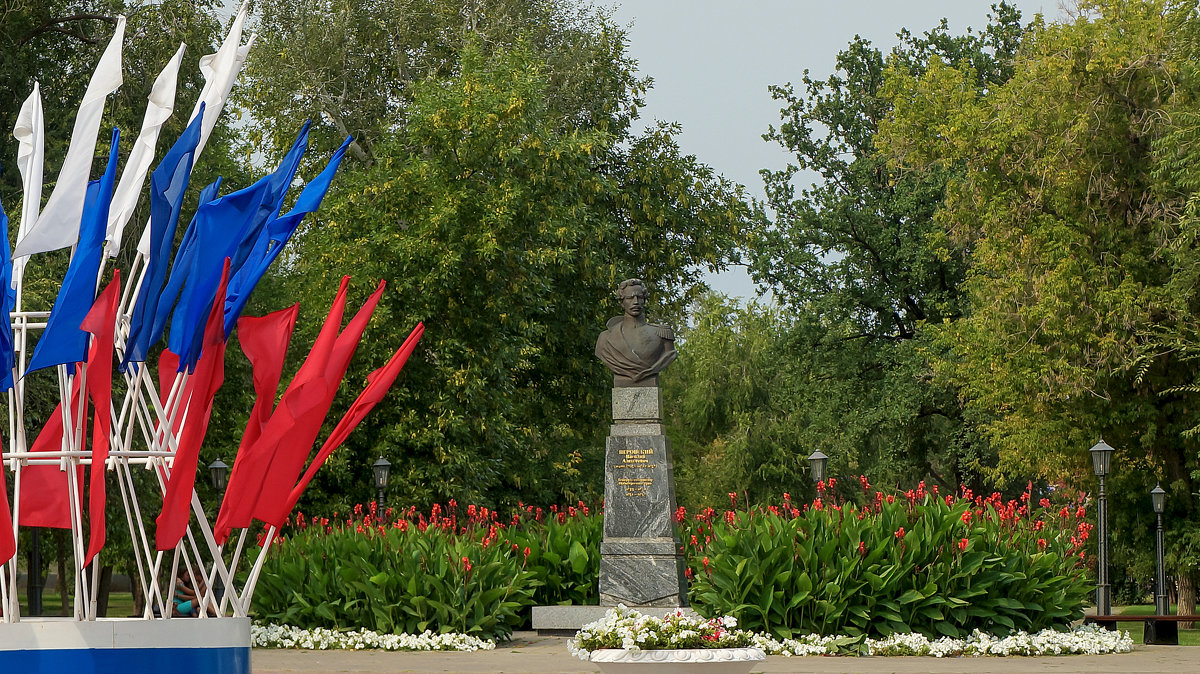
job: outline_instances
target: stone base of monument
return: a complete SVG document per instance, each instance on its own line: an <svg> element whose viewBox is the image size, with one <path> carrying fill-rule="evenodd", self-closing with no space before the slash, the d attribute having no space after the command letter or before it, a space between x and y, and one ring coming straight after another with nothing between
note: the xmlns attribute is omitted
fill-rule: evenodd
<svg viewBox="0 0 1200 674"><path fill-rule="evenodd" d="M667 608L687 605L684 560L678 552L678 543L672 538L630 538L610 537L602 541L599 586L601 604L612 606L622 603L630 607Z"/></svg>
<svg viewBox="0 0 1200 674"><path fill-rule="evenodd" d="M674 526L675 500L671 446L662 424L663 411L661 391L655 378L642 385L612 388L612 424L605 448L605 507L599 578L600 606L534 606L532 617L533 628L543 635L572 635L586 624L600 619L608 608L621 604L646 614L660 617L677 610L696 615L687 605L686 567Z"/></svg>
<svg viewBox="0 0 1200 674"><path fill-rule="evenodd" d="M613 606L577 605L559 605L555 606L532 606L532 627L540 636L572 636L585 625L600 619ZM660 617L677 610L682 610L684 614L693 617L699 617L690 607L633 607L645 614Z"/></svg>
<svg viewBox="0 0 1200 674"><path fill-rule="evenodd" d="M13 623L0 623L0 672L169 672L173 674L248 674L250 670L250 618L175 618L163 620L149 620L126 618L103 618L92 621L78 621L68 618L29 617Z"/></svg>

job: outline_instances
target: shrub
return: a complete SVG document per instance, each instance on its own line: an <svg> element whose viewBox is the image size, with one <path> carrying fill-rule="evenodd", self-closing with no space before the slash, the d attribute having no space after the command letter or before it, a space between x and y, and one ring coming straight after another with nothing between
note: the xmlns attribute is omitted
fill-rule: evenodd
<svg viewBox="0 0 1200 674"><path fill-rule="evenodd" d="M733 615L745 629L767 631L784 638L809 633L878 637L907 632L961 638L978 629L998 635L1018 630L1062 629L1081 616L1090 585L1083 568L1083 546L1091 529L1079 504L1052 507L1046 500L1031 508L1027 492L1020 501L1003 502L998 494L974 500L969 492L956 499L926 492L923 485L898 499L875 491L874 500L862 506L817 500L797 509L785 493L783 505L752 512L726 511L720 518L710 507L689 519L682 510L676 515L684 530L693 606L705 616ZM864 494L870 486L862 479Z"/></svg>
<svg viewBox="0 0 1200 674"><path fill-rule="evenodd" d="M603 532L603 517L599 514L592 514L591 509L580 501L578 505L561 509L552 507L548 517L543 516L542 509L524 505L511 525L502 530L500 538L518 550L529 551L526 568L537 581L533 601L533 605L595 605L599 604L598 581L600 558L600 544Z"/></svg>
<svg viewBox="0 0 1200 674"><path fill-rule="evenodd" d="M299 627L356 628L388 633L454 632L484 638L507 638L520 622L520 614L531 602L536 582L534 574L525 569L523 555L497 540L498 527L483 519L459 528L456 517L441 516L436 505L430 521L422 515L414 522L405 517L383 524L370 515L332 524L320 519L313 527L301 514L296 517L301 524L267 557L253 600L257 618Z"/></svg>

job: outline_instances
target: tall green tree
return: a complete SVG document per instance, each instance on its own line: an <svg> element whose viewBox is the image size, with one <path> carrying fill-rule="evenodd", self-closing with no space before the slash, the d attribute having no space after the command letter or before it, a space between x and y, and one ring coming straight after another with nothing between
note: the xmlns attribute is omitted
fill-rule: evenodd
<svg viewBox="0 0 1200 674"><path fill-rule="evenodd" d="M791 85L772 87L773 96L784 103L781 124L766 135L795 155L794 163L783 169L763 171L768 203L777 215L752 245L752 273L756 281L772 290L778 300L803 317L789 341L795 351L791 357L811 364L810 397L799 392L795 403L826 436L812 433L808 450L821 448L850 470L872 468L880 479L910 481L926 477L952 490L965 482L979 489L990 451L959 402L954 387L933 380L928 362L932 348L926 327L959 317L965 305L961 286L967 267L966 251L934 219L950 181L961 173L961 166L949 163L927 172L893 170L875 148L879 126L896 104L880 90L889 67L918 75L932 62L962 64L974 73L963 87L978 92L1005 82L1012 74L1012 60L1023 31L1017 9L1000 3L984 31L953 35L945 22L921 36L902 31L900 45L887 55L858 38L837 56L837 72L822 81L804 74L799 90ZM817 181L808 188L796 189L803 170L817 174Z"/></svg>
<svg viewBox="0 0 1200 674"><path fill-rule="evenodd" d="M237 98L257 117L250 134L265 147L285 148L291 143L295 120L312 118L314 147L330 151L352 134L351 159L369 162L375 155L374 146L405 126L413 104L413 85L430 78L445 80L458 74L461 49L469 42L488 55L503 52L521 44L546 64L546 103L560 115L555 124L564 130L627 123L619 114L630 103L621 97L639 94L628 57L623 50L624 32L611 23L609 12L572 0L263 0L257 4L260 47L247 63L249 87ZM621 68L596 68L619 59Z"/></svg>
<svg viewBox="0 0 1200 674"><path fill-rule="evenodd" d="M606 319L619 311L612 297L617 282L628 277L643 277L668 306L693 295L698 265L720 266L728 259L749 211L740 190L679 151L667 129L652 129L638 136L628 131L637 89L618 92L610 123L573 125L550 96L554 72L531 47L491 53L481 41L464 47L454 76L430 78L413 86L404 129L375 143L372 163L344 174L325 204L324 221L303 233L294 263L281 279L281 295L327 301L343 273L352 273L360 297L380 277L391 283L348 380L359 383L368 368L378 365L419 319L426 322L425 338L407 367L394 404L375 413L315 489L349 498L367 496L366 466L380 452L392 462L395 491L406 504L452 497L492 504L598 496L609 379L591 351ZM634 83L632 76L607 72L628 67L623 57L595 63L595 78Z"/></svg>
<svg viewBox="0 0 1200 674"><path fill-rule="evenodd" d="M1145 340L1166 320L1173 270L1166 252L1177 238L1178 216L1195 187L1162 164L1175 150L1159 142L1175 127L1175 112L1187 110L1195 98L1195 79L1179 79L1178 40L1195 39L1195 4L1153 0L1082 1L1069 22L1035 26L1019 53L1010 80L982 91L971 85L978 75L969 65L935 62L924 73L890 72L884 92L895 108L880 132L887 150L900 165L922 173L960 164L966 171L951 187L937 221L972 256L965 286L970 308L961 319L943 325L938 340L944 349L939 374L961 388L969 405L992 416L985 431L999 451L1002 470L1031 471L1081 487L1093 483L1086 449L1101 435L1119 451L1114 461L1118 542L1133 550L1141 533L1134 523L1156 474L1173 496L1178 523L1194 529L1197 516L1193 498L1196 445L1181 433L1196 422L1190 401L1176 387L1194 378L1195 364L1167 351L1143 360ZM1178 562L1181 610L1192 611L1195 565Z"/></svg>

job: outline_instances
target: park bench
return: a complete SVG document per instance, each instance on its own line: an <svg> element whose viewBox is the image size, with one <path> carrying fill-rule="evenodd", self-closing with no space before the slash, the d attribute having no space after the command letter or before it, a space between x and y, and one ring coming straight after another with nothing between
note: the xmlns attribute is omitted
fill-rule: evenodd
<svg viewBox="0 0 1200 674"><path fill-rule="evenodd" d="M1118 622L1135 622L1144 621L1144 643L1154 645L1178 645L1178 624L1182 622L1200 622L1200 615L1136 615L1122 614L1120 615L1089 615L1084 618L1084 623L1093 623L1105 628L1116 630Z"/></svg>

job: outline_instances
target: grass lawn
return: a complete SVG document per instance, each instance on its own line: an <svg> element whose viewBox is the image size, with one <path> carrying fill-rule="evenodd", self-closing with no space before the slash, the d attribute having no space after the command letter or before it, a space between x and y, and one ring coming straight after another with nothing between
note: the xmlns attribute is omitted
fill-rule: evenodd
<svg viewBox="0 0 1200 674"><path fill-rule="evenodd" d="M110 593L107 616L112 617L128 617L134 612L133 594L128 592L120 593L114 592ZM47 616L58 616L62 604L61 597L55 592L43 592L42 599L43 608L42 615ZM28 615L27 595L21 594L21 615Z"/></svg>
<svg viewBox="0 0 1200 674"><path fill-rule="evenodd" d="M1186 646L1200 646L1200 630L1194 629L1179 629L1179 645ZM1142 644L1144 639L1142 623L1119 623L1118 627L1123 630L1128 630L1135 644ZM1120 611L1120 615L1153 615L1156 609L1152 604L1129 606ZM1174 613L1176 607L1170 605L1169 613Z"/></svg>

